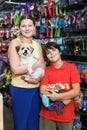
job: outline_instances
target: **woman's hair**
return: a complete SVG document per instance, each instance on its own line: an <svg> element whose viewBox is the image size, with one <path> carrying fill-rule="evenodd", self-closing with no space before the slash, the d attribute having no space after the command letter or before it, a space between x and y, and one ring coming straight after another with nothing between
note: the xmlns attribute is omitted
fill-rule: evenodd
<svg viewBox="0 0 87 130"><path fill-rule="evenodd" d="M32 20L34 25L35 25L35 20L34 19L31 15L25 14L21 16L19 22L19 28L22 21L23 20L28 19Z"/></svg>
<svg viewBox="0 0 87 130"><path fill-rule="evenodd" d="M60 48L58 44L55 42L50 42L46 43L46 44L43 49L43 53L46 58L46 52L49 50L47 49L51 49L55 48L59 50L60 53Z"/></svg>

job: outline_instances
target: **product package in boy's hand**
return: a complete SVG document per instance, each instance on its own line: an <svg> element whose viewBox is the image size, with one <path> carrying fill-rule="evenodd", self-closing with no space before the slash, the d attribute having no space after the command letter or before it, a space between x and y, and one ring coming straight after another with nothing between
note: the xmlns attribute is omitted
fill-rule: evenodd
<svg viewBox="0 0 87 130"><path fill-rule="evenodd" d="M46 107L49 107L50 106L50 102L48 97L44 94L41 95L43 105Z"/></svg>

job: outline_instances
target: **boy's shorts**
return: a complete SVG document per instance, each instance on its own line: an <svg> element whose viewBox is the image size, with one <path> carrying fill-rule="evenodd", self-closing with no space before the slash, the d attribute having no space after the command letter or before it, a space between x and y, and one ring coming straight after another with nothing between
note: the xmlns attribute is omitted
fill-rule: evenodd
<svg viewBox="0 0 87 130"><path fill-rule="evenodd" d="M73 120L69 122L59 122L51 120L46 119L42 117L40 117L39 128L39 130L72 130L73 122Z"/></svg>

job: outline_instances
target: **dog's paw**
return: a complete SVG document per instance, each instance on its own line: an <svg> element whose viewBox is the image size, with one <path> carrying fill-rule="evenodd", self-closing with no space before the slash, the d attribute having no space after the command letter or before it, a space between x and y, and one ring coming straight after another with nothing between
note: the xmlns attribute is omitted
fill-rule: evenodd
<svg viewBox="0 0 87 130"><path fill-rule="evenodd" d="M25 81L28 81L30 78L30 76L28 75L25 76Z"/></svg>

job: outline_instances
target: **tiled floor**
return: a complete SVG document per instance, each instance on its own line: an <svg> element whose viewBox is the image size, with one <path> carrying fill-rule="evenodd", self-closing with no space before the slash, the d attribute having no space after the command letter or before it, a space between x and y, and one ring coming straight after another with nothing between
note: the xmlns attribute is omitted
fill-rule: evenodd
<svg viewBox="0 0 87 130"><path fill-rule="evenodd" d="M11 109L10 109L4 105L3 113L4 115L3 114L4 118L4 130L13 130L13 117Z"/></svg>

